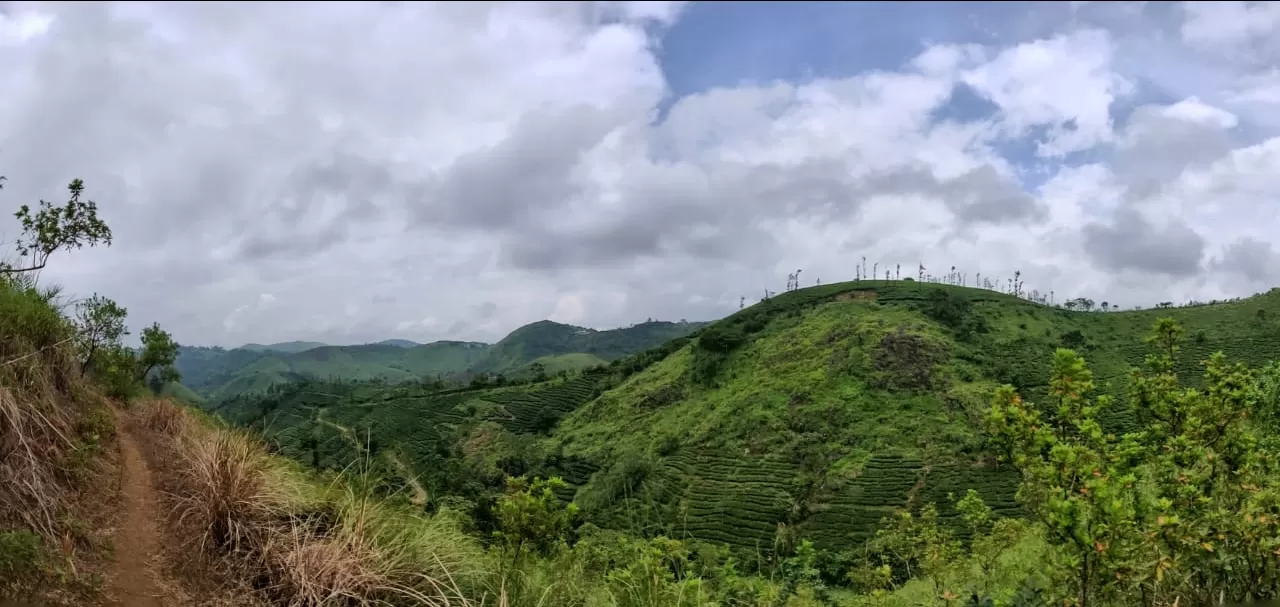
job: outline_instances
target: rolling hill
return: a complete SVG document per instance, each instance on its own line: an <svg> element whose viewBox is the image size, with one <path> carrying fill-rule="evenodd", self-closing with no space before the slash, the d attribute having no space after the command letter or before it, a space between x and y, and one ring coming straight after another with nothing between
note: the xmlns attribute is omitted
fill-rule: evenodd
<svg viewBox="0 0 1280 607"><path fill-rule="evenodd" d="M265 391L275 385L311 379L374 380L397 382L434 377L466 376L477 373L532 375L540 371L551 375L595 366L662 343L700 328L704 323L648 322L620 329L602 331L543 321L520 327L493 346L478 342L442 341L419 345L407 340L388 340L372 344L341 346L296 342L231 349L182 346L176 364L187 392L212 400Z"/></svg>
<svg viewBox="0 0 1280 607"><path fill-rule="evenodd" d="M481 504L507 474L559 474L571 484L561 497L578 501L591 521L601 526L726 543L749 555L768 554L778 543L810 538L819 549L838 552L867 537L895 507L936 502L945 521L957 516L949 497L975 487L997 512L1016 513L1014 472L994 465L977 422L995 387L1008 382L1032 400L1044 397L1052 350L1065 345L1083 352L1104 392L1123 393L1128 369L1148 353L1142 339L1156 318L1171 315L1186 327L1189 340L1179 361L1181 375L1195 384L1199 360L1216 350L1251 364L1280 358L1280 291L1212 305L1122 312L1079 312L1046 306L994 291L905 281L865 281L825 285L784 293L659 347L571 377L530 384L432 392L424 387L312 382L278 388L265 398L241 398L219 405L217 411L232 421L257 427L282 453L319 468L343 467L365 447L404 462L435 499L452 494ZM537 346L517 343L488 349L476 367L543 354ZM536 345L579 338L535 323L511 336L537 335ZM1133 427L1127 410L1116 408L1103 420L1112 430ZM351 436L367 437L365 446L352 444Z"/></svg>
<svg viewBox="0 0 1280 607"><path fill-rule="evenodd" d="M270 344L266 345L254 343L248 343L238 348L255 352L277 352L286 354L299 352L329 345L321 342L301 341L293 341Z"/></svg>

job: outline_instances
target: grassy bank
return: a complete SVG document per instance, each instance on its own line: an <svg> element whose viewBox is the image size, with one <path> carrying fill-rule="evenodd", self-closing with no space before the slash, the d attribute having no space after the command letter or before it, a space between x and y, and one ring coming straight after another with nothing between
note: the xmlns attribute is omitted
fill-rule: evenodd
<svg viewBox="0 0 1280 607"><path fill-rule="evenodd" d="M107 401L82 374L78 360L74 327L58 308L58 290L40 288L32 281L0 274L0 596L40 595L51 604L77 604L93 598L101 585L98 571L109 550L108 529L114 477L114 417Z"/></svg>

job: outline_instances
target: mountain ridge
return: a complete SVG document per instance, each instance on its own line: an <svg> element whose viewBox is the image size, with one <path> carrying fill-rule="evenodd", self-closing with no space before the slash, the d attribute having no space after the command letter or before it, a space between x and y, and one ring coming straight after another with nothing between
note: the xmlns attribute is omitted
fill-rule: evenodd
<svg viewBox="0 0 1280 607"><path fill-rule="evenodd" d="M176 394L194 393L206 400L264 391L275 385L311 378L334 378L352 380L383 380L393 382L437 378L467 379L471 374L526 374L567 372L607 362L700 328L704 323L651 321L617 329L598 330L544 320L519 327L495 344L468 341L442 340L423 344L395 339L359 345L329 345L318 342L286 342L268 345L252 344L257 349L181 346L176 364L186 390L174 390Z"/></svg>
<svg viewBox="0 0 1280 607"><path fill-rule="evenodd" d="M786 292L655 347L570 376L518 386L481 385L450 391L336 383L290 388L262 399L244 399L214 409L234 422L254 425L285 454L323 468L342 466L357 454L315 417L366 433L383 448L399 449L432 493L482 501L508 475L560 476L569 483L560 498L576 501L597 526L723 543L746 554L770 550L779 541L811 540L819 550L836 551L871 537L882 518L898 508L936 502L943 521L954 523L958 514L948 497L975 488L998 514L1017 515L1016 474L993 463L979 421L997 385L1012 384L1032 402L1047 396L1048 362L1058 346L1076 347L1088 359L1105 394L1124 394L1128 370L1148 352L1142 338L1158 316L1172 316L1185 325L1190 339L1178 370L1194 382L1197 360L1218 349L1249 364L1280 357L1280 291L1235 301L1186 307L1113 312L1070 311L983 289L906 281L858 281ZM1133 419L1119 407L1102 420L1112 429L1132 428Z"/></svg>

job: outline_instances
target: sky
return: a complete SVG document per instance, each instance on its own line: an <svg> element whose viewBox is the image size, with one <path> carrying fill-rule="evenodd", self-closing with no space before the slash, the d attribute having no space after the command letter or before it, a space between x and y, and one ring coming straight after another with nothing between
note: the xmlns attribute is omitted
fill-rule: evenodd
<svg viewBox="0 0 1280 607"><path fill-rule="evenodd" d="M69 180L80 177L115 236L112 246L56 253L40 279L76 295L104 294L128 308L134 332L156 321L183 344L230 346L291 340L361 343L386 339L495 341L517 326L544 319L603 329L646 320L715 319L786 285L787 274L801 268L802 285L853 279L860 260L903 273L959 271L1002 279L1019 270L1027 288L1129 306L1247 296L1280 282L1280 3L1032 3L580 2L0 3L0 208L0 252L8 253L20 230L11 212L42 199L62 203Z"/></svg>

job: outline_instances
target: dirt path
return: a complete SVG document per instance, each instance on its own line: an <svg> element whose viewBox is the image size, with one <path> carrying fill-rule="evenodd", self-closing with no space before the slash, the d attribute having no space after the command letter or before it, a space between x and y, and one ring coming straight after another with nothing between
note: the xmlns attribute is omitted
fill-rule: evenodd
<svg viewBox="0 0 1280 607"><path fill-rule="evenodd" d="M122 479L120 506L123 512L114 538L115 562L108 587L113 601L107 604L113 607L166 607L178 602L167 599L161 585L157 584L152 561L160 549L159 514L156 492L149 469L136 441L122 423L118 432L121 455Z"/></svg>
<svg viewBox="0 0 1280 607"><path fill-rule="evenodd" d="M387 455L393 465L397 468L401 475L407 482L411 489L413 495L410 498L410 502L417 506L422 506L426 504L429 497L424 487L412 473L410 469L396 453L388 451Z"/></svg>

